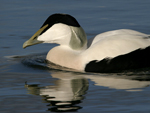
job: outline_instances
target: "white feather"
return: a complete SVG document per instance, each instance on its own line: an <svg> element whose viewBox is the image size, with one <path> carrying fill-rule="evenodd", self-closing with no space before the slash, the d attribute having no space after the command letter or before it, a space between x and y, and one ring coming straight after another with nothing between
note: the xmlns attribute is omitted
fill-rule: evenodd
<svg viewBox="0 0 150 113"><path fill-rule="evenodd" d="M70 40L70 38L72 34L71 35L71 30L69 26L68 28L68 26L64 24L58 23L59 24L55 24L45 32L41 35L38 37L39 42L40 41L44 41L44 43L55 43L63 45L68 45Z"/></svg>
<svg viewBox="0 0 150 113"><path fill-rule="evenodd" d="M100 34L93 38L93 40L89 48L82 53L82 58L84 55L84 59L87 59L82 61L85 63L89 62L93 60L101 60L105 58L111 58L116 57L116 56L125 54L140 48L144 48L150 45L150 40L149 35L132 30L126 29L120 29L122 30L118 30L110 31Z"/></svg>

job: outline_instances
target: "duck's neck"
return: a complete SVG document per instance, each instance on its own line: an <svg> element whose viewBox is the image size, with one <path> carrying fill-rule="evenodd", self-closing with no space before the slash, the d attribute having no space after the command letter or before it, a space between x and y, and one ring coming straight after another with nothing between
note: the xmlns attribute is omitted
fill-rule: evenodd
<svg viewBox="0 0 150 113"><path fill-rule="evenodd" d="M82 63L82 59L80 53L85 50L74 50L67 46L65 46L59 45L61 46L57 46L50 50L47 55L46 59L51 62L58 65L65 67L74 69L79 70L83 71L82 70L84 69L84 65Z"/></svg>
<svg viewBox="0 0 150 113"><path fill-rule="evenodd" d="M87 40L86 35L83 29L81 28L83 27L74 27L70 26L71 32L71 37L69 38L66 37L66 41L68 39L70 39L68 44L61 45L61 43L59 43L60 45L55 47L49 51L48 55L47 53L47 57L46 59L53 63L55 63L55 64L69 68L75 69L78 70L83 70L84 68L84 66L82 62L83 60L80 54L82 52L87 49Z"/></svg>

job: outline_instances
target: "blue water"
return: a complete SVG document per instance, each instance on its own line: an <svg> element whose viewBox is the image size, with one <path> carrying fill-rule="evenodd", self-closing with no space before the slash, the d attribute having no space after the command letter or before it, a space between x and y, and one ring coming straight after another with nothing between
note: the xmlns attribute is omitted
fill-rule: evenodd
<svg viewBox="0 0 150 113"><path fill-rule="evenodd" d="M139 71L139 72L104 74L83 73L71 72L68 70L63 71L59 69L54 69L52 65L48 66L45 62L45 57L48 51L56 45L44 44L40 44L22 50L22 44L32 36L40 27L48 16L54 13L67 13L75 17L86 32L88 38L92 37L100 33L111 30L120 29L131 29L150 34L150 6L149 8L150 1L134 0L127 1L123 0L95 0L93 1L89 0L85 1L81 0L64 0L66 1L58 0L53 1L45 0L44 1L38 0L27 1L19 0L0 0L1 4L0 5L0 113L27 113L64 112L68 111L73 112L89 113L106 112L114 113L123 112L150 113L150 86L150 70L148 69Z"/></svg>

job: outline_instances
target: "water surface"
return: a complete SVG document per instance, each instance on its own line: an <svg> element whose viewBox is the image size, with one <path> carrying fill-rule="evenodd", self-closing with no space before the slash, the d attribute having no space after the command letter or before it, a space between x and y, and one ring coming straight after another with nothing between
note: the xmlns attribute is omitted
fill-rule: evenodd
<svg viewBox="0 0 150 113"><path fill-rule="evenodd" d="M71 0L60 1L62 0L51 1L47 0L43 1L37 0L28 1L18 0L1 0L0 11L0 77L0 112L5 113L29 113L27 112L37 113L67 111L71 112L75 111L83 113L100 112L139 112L150 113L150 94L149 96L150 88L150 72L149 68L140 70L136 72L105 74L107 73L102 73L96 74L92 73L74 72L67 70L56 69L56 65L47 65L45 58L48 51L56 45L43 44L32 46L26 49L22 49L22 44L32 36L40 27L48 16L54 13L68 13L75 17L79 22L87 34L88 38L95 36L96 34L111 30L126 28L136 30L145 33L150 34L150 22L149 18L150 6L149 8L150 1L132 0L128 1L120 0L105 0L85 1L81 0L79 1Z"/></svg>

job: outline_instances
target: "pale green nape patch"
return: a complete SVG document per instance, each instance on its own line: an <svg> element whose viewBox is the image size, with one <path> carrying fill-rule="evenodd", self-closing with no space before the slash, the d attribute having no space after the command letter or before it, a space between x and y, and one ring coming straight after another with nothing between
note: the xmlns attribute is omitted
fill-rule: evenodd
<svg viewBox="0 0 150 113"><path fill-rule="evenodd" d="M72 49L77 50L81 50L87 48L87 38L85 33L83 29L81 28L83 27L72 27L71 25L71 29L72 33L71 39L69 44Z"/></svg>

